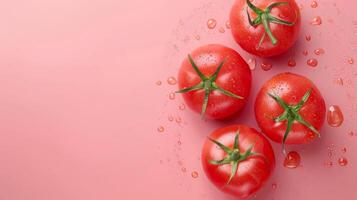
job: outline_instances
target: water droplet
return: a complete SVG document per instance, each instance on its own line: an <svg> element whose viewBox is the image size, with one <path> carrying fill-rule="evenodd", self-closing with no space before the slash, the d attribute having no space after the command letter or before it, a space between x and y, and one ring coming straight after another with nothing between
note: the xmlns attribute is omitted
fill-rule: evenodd
<svg viewBox="0 0 357 200"><path fill-rule="evenodd" d="M252 58L251 58L249 59L248 59L247 63L249 66L250 70L253 70L251 71L255 70L256 66L256 60Z"/></svg>
<svg viewBox="0 0 357 200"><path fill-rule="evenodd" d="M325 161L324 164L324 166L329 168L333 166L333 162L331 161Z"/></svg>
<svg viewBox="0 0 357 200"><path fill-rule="evenodd" d="M306 41L311 41L311 36L310 35L306 35L305 37Z"/></svg>
<svg viewBox="0 0 357 200"><path fill-rule="evenodd" d="M186 106L185 108L185 104L180 104L179 107L180 110L185 110Z"/></svg>
<svg viewBox="0 0 357 200"><path fill-rule="evenodd" d="M301 53L303 53L303 55L307 56L308 55L308 51L306 50L305 50Z"/></svg>
<svg viewBox="0 0 357 200"><path fill-rule="evenodd" d="M196 35L194 36L196 40L200 40L201 39L200 35Z"/></svg>
<svg viewBox="0 0 357 200"><path fill-rule="evenodd" d="M222 27L220 27L219 30L220 33L224 33L225 31L226 30Z"/></svg>
<svg viewBox="0 0 357 200"><path fill-rule="evenodd" d="M348 61L349 64L353 64L354 63L354 59L353 58L349 58Z"/></svg>
<svg viewBox="0 0 357 200"><path fill-rule="evenodd" d="M162 83L159 79L157 82L156 80L156 85L160 86Z"/></svg>
<svg viewBox="0 0 357 200"><path fill-rule="evenodd" d="M175 93L170 93L169 95L169 99L172 100L176 99L175 98Z"/></svg>
<svg viewBox="0 0 357 200"><path fill-rule="evenodd" d="M170 115L169 117L168 115L168 120L172 122L174 119L174 117Z"/></svg>
<svg viewBox="0 0 357 200"><path fill-rule="evenodd" d="M214 19L209 19L207 22L207 27L210 29L214 29L216 27L217 21Z"/></svg>
<svg viewBox="0 0 357 200"><path fill-rule="evenodd" d="M225 24L227 29L231 29L231 24L229 20L225 22L227 23Z"/></svg>
<svg viewBox="0 0 357 200"><path fill-rule="evenodd" d="M167 79L167 83L170 85L174 85L178 82L177 81L175 77L170 77Z"/></svg>
<svg viewBox="0 0 357 200"><path fill-rule="evenodd" d="M307 60L307 64L312 67L316 67L318 64L318 63L317 59L313 58Z"/></svg>
<svg viewBox="0 0 357 200"><path fill-rule="evenodd" d="M268 71L272 68L272 64L264 62L262 64L261 62L261 67L264 71Z"/></svg>
<svg viewBox="0 0 357 200"><path fill-rule="evenodd" d="M317 8L318 4L316 1L312 1L311 4L311 8Z"/></svg>
<svg viewBox="0 0 357 200"><path fill-rule="evenodd" d="M288 62L288 66L291 67L295 67L296 66L296 62L295 59L289 59Z"/></svg>
<svg viewBox="0 0 357 200"><path fill-rule="evenodd" d="M344 146L341 150L342 153L346 153L347 152L347 148L345 147Z"/></svg>
<svg viewBox="0 0 357 200"><path fill-rule="evenodd" d="M354 132L352 131L351 131L347 134L352 137L354 136Z"/></svg>
<svg viewBox="0 0 357 200"><path fill-rule="evenodd" d="M198 178L198 172L194 171L191 173L192 178Z"/></svg>
<svg viewBox="0 0 357 200"><path fill-rule="evenodd" d="M320 48L317 49L313 52L317 55L321 55L325 53L324 49Z"/></svg>
<svg viewBox="0 0 357 200"><path fill-rule="evenodd" d="M275 183L272 184L272 189L275 190L277 189L277 184Z"/></svg>
<svg viewBox="0 0 357 200"><path fill-rule="evenodd" d="M339 78L335 80L335 84L342 86L344 85L344 82L342 78Z"/></svg>
<svg viewBox="0 0 357 200"><path fill-rule="evenodd" d="M316 18L315 16L311 22L312 25L321 25L322 24L322 20L321 17L317 16Z"/></svg>
<svg viewBox="0 0 357 200"><path fill-rule="evenodd" d="M338 127L343 123L344 119L343 114L341 110L338 105L334 105L329 107L327 117L328 124L333 127Z"/></svg>
<svg viewBox="0 0 357 200"><path fill-rule="evenodd" d="M163 126L159 126L157 129L157 131L161 133L164 132L165 128Z"/></svg>
<svg viewBox="0 0 357 200"><path fill-rule="evenodd" d="M178 123L182 123L180 122L182 121L180 117L178 117L180 116L176 117L175 121Z"/></svg>
<svg viewBox="0 0 357 200"><path fill-rule="evenodd" d="M181 171L185 173L187 170L184 166L183 168L182 166Z"/></svg>
<svg viewBox="0 0 357 200"><path fill-rule="evenodd" d="M179 145L183 144L182 143L180 140L176 143Z"/></svg>
<svg viewBox="0 0 357 200"><path fill-rule="evenodd" d="M333 153L330 149L328 152L328 157L331 158L333 157Z"/></svg>
<svg viewBox="0 0 357 200"><path fill-rule="evenodd" d="M292 169L298 167L300 164L301 157L300 157L299 153L295 152L296 151L292 151L288 153L284 161L284 165L287 169L288 168Z"/></svg>
<svg viewBox="0 0 357 200"><path fill-rule="evenodd" d="M338 161L339 165L342 166L346 166L348 164L348 160L345 158L339 158Z"/></svg>

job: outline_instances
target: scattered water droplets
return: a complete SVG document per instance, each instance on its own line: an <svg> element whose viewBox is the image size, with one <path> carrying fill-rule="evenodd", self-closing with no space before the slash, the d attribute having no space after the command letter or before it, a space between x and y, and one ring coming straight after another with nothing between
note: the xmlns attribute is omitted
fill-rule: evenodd
<svg viewBox="0 0 357 200"><path fill-rule="evenodd" d="M261 67L264 71L268 71L273 68L271 67L274 66L270 63L265 62L261 63Z"/></svg>
<svg viewBox="0 0 357 200"><path fill-rule="evenodd" d="M194 178L198 178L198 176L199 176L197 171L193 171L191 174L191 177Z"/></svg>
<svg viewBox="0 0 357 200"><path fill-rule="evenodd" d="M170 76L167 80L167 83L170 85L175 85L177 82L176 78L171 76L171 78Z"/></svg>
<svg viewBox="0 0 357 200"><path fill-rule="evenodd" d="M291 67L295 67L296 66L296 62L295 59L289 59L288 62L288 66Z"/></svg>
<svg viewBox="0 0 357 200"><path fill-rule="evenodd" d="M161 133L164 132L165 128L163 126L159 126L157 129L157 131Z"/></svg>
<svg viewBox="0 0 357 200"><path fill-rule="evenodd" d="M305 56L309 55L308 54L308 51L306 50L305 50L301 53Z"/></svg>
<svg viewBox="0 0 357 200"><path fill-rule="evenodd" d="M338 161L339 165L342 166L346 166L348 164L348 160L345 158L339 158Z"/></svg>
<svg viewBox="0 0 357 200"><path fill-rule="evenodd" d="M322 20L320 16L316 16L318 17L314 17L310 23L312 24L310 25L321 25L322 24Z"/></svg>
<svg viewBox="0 0 357 200"><path fill-rule="evenodd" d="M317 59L313 58L307 60L307 64L312 67L316 67L318 64L318 63Z"/></svg>
<svg viewBox="0 0 357 200"><path fill-rule="evenodd" d="M317 8L318 7L318 3L316 1L312 1L310 6L312 7L310 8Z"/></svg>
<svg viewBox="0 0 357 200"><path fill-rule="evenodd" d="M253 70L251 71L255 70L256 66L256 60L253 58L249 58L251 59L248 59L247 63L249 66L250 70Z"/></svg>
<svg viewBox="0 0 357 200"><path fill-rule="evenodd" d="M314 53L317 55L321 55L325 53L324 49L320 48L319 48L315 50L314 49Z"/></svg>
<svg viewBox="0 0 357 200"><path fill-rule="evenodd" d="M229 20L228 21L227 20L225 24L227 29L231 29L231 24Z"/></svg>
<svg viewBox="0 0 357 200"><path fill-rule="evenodd" d="M272 189L275 190L277 189L277 184L275 183L272 184Z"/></svg>
<svg viewBox="0 0 357 200"><path fill-rule="evenodd" d="M349 58L348 61L349 64L353 64L354 63L354 59L353 58Z"/></svg>
<svg viewBox="0 0 357 200"><path fill-rule="evenodd" d="M225 33L225 29L222 27L221 27L217 30L221 33Z"/></svg>
<svg viewBox="0 0 357 200"><path fill-rule="evenodd" d="M179 110L185 110L186 107L185 104L180 104L179 106Z"/></svg>
<svg viewBox="0 0 357 200"><path fill-rule="evenodd" d="M176 95L175 96L175 92L174 94L173 92L169 94L169 98L170 100L174 100Z"/></svg>
<svg viewBox="0 0 357 200"><path fill-rule="evenodd" d="M156 84L158 86L162 85L162 83L160 80L156 81L155 85Z"/></svg>
<svg viewBox="0 0 357 200"><path fill-rule="evenodd" d="M305 37L306 41L311 41L311 35L306 35Z"/></svg>
<svg viewBox="0 0 357 200"><path fill-rule="evenodd" d="M207 22L207 27L210 29L214 29L216 27L217 23L217 21L216 20L211 18L211 20L210 18Z"/></svg>
<svg viewBox="0 0 357 200"><path fill-rule="evenodd" d="M291 169L296 168L300 165L301 158L298 152L292 151L288 153L285 158L284 163L284 167L289 168Z"/></svg>

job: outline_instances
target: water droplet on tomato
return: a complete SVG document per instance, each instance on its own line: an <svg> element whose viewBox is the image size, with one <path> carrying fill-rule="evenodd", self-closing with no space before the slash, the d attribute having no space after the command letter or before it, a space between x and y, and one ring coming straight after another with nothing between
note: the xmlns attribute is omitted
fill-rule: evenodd
<svg viewBox="0 0 357 200"><path fill-rule="evenodd" d="M161 133L164 132L165 128L163 126L159 126L157 129L157 131Z"/></svg>
<svg viewBox="0 0 357 200"><path fill-rule="evenodd" d="M296 151L292 151L288 153L285 158L284 163L284 167L292 169L298 167L300 164L301 158L299 154L300 153L294 152Z"/></svg>
<svg viewBox="0 0 357 200"><path fill-rule="evenodd" d="M306 50L305 50L301 53L303 53L303 55L307 56L308 55L308 51Z"/></svg>
<svg viewBox="0 0 357 200"><path fill-rule="evenodd" d="M341 150L342 153L346 153L347 152L347 148L345 147L344 146Z"/></svg>
<svg viewBox="0 0 357 200"><path fill-rule="evenodd" d="M160 86L162 83L159 79L157 82L156 80L156 85Z"/></svg>
<svg viewBox="0 0 357 200"><path fill-rule="evenodd" d="M349 64L353 64L354 63L354 59L353 58L349 58L348 61Z"/></svg>
<svg viewBox="0 0 357 200"><path fill-rule="evenodd" d="M339 165L342 166L346 166L348 164L348 160L345 158L339 158L338 161Z"/></svg>
<svg viewBox="0 0 357 200"><path fill-rule="evenodd" d="M311 8L317 8L318 4L316 1L312 1L311 4Z"/></svg>
<svg viewBox="0 0 357 200"><path fill-rule="evenodd" d="M316 67L318 64L318 63L317 59L313 58L307 60L307 64L312 67Z"/></svg>
<svg viewBox="0 0 357 200"><path fill-rule="evenodd" d="M311 40L311 36L310 35L306 35L305 37L306 41L310 41Z"/></svg>
<svg viewBox="0 0 357 200"><path fill-rule="evenodd" d="M227 29L231 29L231 24L229 20L225 22L227 23L225 24Z"/></svg>
<svg viewBox="0 0 357 200"><path fill-rule="evenodd" d="M207 27L210 29L214 29L216 27L217 21L214 19L209 19L207 22Z"/></svg>
<svg viewBox="0 0 357 200"><path fill-rule="evenodd" d="M186 106L185 108L185 104L180 104L179 107L180 110L185 110Z"/></svg>
<svg viewBox="0 0 357 200"><path fill-rule="evenodd" d="M174 85L178 82L177 81L175 77L170 77L167 79L167 83L170 85Z"/></svg>
<svg viewBox="0 0 357 200"><path fill-rule="evenodd" d="M317 55L321 55L325 53L324 50L325 49L319 48L317 49L313 52Z"/></svg>
<svg viewBox="0 0 357 200"><path fill-rule="evenodd" d="M224 33L225 31L226 30L222 27L220 27L219 30L220 33Z"/></svg>
<svg viewBox="0 0 357 200"><path fill-rule="evenodd" d="M255 70L256 66L256 60L252 58L251 58L249 59L248 59L247 63L248 63L250 70L253 70L251 71Z"/></svg>
<svg viewBox="0 0 357 200"><path fill-rule="evenodd" d="M262 64L261 62L261 67L264 71L268 71L272 68L272 64L264 62Z"/></svg>
<svg viewBox="0 0 357 200"><path fill-rule="evenodd" d="M191 173L191 177L194 178L198 178L198 172L194 171Z"/></svg>
<svg viewBox="0 0 357 200"><path fill-rule="evenodd" d="M296 62L295 59L289 59L288 62L288 66L291 67L295 67L296 66Z"/></svg>
<svg viewBox="0 0 357 200"><path fill-rule="evenodd" d="M169 95L169 99L172 100L176 99L175 98L175 93L170 93Z"/></svg>
<svg viewBox="0 0 357 200"><path fill-rule="evenodd" d="M272 184L272 189L275 190L277 189L277 184L275 183Z"/></svg>
<svg viewBox="0 0 357 200"><path fill-rule="evenodd" d="M343 114L341 110L338 105L334 105L329 107L327 117L328 124L333 127L338 127L343 123L344 119Z"/></svg>
<svg viewBox="0 0 357 200"><path fill-rule="evenodd" d="M322 20L321 17L317 16L316 18L315 16L311 22L312 25L321 25L322 24Z"/></svg>

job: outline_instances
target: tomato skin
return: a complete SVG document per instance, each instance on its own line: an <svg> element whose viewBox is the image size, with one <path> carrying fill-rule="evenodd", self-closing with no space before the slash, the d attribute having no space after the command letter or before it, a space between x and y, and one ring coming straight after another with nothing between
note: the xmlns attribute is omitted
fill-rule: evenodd
<svg viewBox="0 0 357 200"><path fill-rule="evenodd" d="M288 105L296 105L304 95L309 88L313 89L310 96L299 112L300 115L314 127L316 128L319 132L325 120L326 108L324 100L316 86L308 79L299 75L291 73L282 73L275 76L264 84L257 96L255 104L255 115L257 122L263 133L273 141L281 143L287 126L287 121L279 122L275 122L271 117L276 117L282 114L284 110L280 105L269 96L266 94L271 93L280 96ZM286 144L301 144L308 143L315 139L316 135L307 127L295 121L289 134L286 141Z"/></svg>
<svg viewBox="0 0 357 200"><path fill-rule="evenodd" d="M274 16L290 22L295 22L295 24L291 26L281 25L282 24L269 23L273 34L279 42L274 46L268 37L265 38L261 46L257 48L262 36L265 32L263 25L261 23L255 27L250 25L247 13L247 9L252 19L256 18L258 15L248 8L246 0L236 0L231 10L230 16L231 30L235 41L246 51L252 54L262 57L270 57L279 55L285 52L293 46L298 37L301 25L301 17L299 8L294 0L257 0L251 1L255 6L263 10L271 4L277 2L288 2L289 5L274 7L270 13Z"/></svg>
<svg viewBox="0 0 357 200"><path fill-rule="evenodd" d="M210 77L215 71L220 63L225 59L224 64L219 73L216 83L221 87L233 93L243 97L243 99L238 99L227 96L215 90L210 92L207 109L205 115L206 118L211 119L221 119L229 117L241 110L246 103L250 93L251 85L251 72L248 65L238 53L232 49L218 44L209 44L198 48L191 53L190 54L198 67L203 74ZM188 59L184 59L184 60L179 71L178 80L180 90L186 88L191 87L201 82L201 78L196 73ZM201 112L204 96L204 90L197 90L181 94L189 108L199 113Z"/></svg>
<svg viewBox="0 0 357 200"><path fill-rule="evenodd" d="M214 165L209 162L212 160L222 160L227 154L213 143L207 139L204 144L201 159L204 171L211 182L219 189L226 193L238 198L246 198L258 191L270 177L275 167L275 156L271 145L265 137L254 129L244 125L233 125L227 127L221 128L213 132L209 137L220 142L226 146L232 148L237 131L239 129L239 148L241 152L246 152L248 148L254 145L252 151L264 155L262 156L252 156L239 163L237 173L229 184L226 183L231 173L231 165L228 164L224 165Z"/></svg>

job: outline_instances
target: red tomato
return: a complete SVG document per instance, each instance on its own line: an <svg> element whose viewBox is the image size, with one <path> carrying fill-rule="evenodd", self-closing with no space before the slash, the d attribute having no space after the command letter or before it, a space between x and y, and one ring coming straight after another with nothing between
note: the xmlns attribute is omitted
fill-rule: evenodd
<svg viewBox="0 0 357 200"><path fill-rule="evenodd" d="M251 72L248 65L236 51L224 46L216 44L209 44L211 45L202 46L195 50L184 60L180 69L178 78L180 93L183 93L184 100L188 106L196 112L200 112L202 116L213 119L220 119L228 117L240 110L246 104L251 88Z"/></svg>
<svg viewBox="0 0 357 200"><path fill-rule="evenodd" d="M221 190L238 198L245 198L256 192L267 181L275 167L275 158L273 150L268 140L254 129L243 125L234 125L219 129L213 132L206 141L203 147L202 154L202 163L204 171L207 176L214 185Z"/></svg>
<svg viewBox="0 0 357 200"><path fill-rule="evenodd" d="M324 100L316 86L308 79L302 76L290 73L282 73L275 76L264 84L257 96L255 104L255 115L259 126L268 137L274 141L286 144L298 144L307 143L319 136L319 132L324 122L326 109Z"/></svg>
<svg viewBox="0 0 357 200"><path fill-rule="evenodd" d="M237 0L233 6L230 16L231 28L234 38L242 48L252 54L263 57L269 57L278 55L283 53L293 46L297 39L301 24L300 13L298 6L294 0L255 0L252 2L249 0Z"/></svg>

